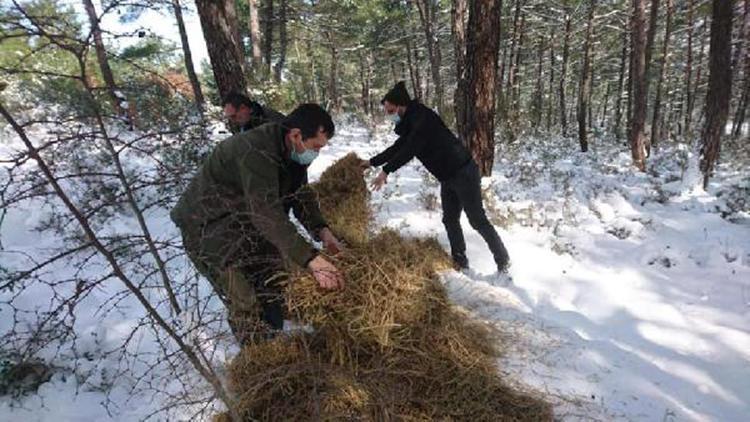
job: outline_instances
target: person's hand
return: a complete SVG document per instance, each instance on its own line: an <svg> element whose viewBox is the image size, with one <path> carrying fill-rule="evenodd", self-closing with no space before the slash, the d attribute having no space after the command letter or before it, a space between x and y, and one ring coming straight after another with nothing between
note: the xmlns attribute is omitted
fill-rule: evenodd
<svg viewBox="0 0 750 422"><path fill-rule="evenodd" d="M307 267L321 288L331 290L342 288L344 287L344 280L339 270L331 263L322 256L318 255L309 262Z"/></svg>
<svg viewBox="0 0 750 422"><path fill-rule="evenodd" d="M387 183L387 178L388 174L384 171L381 171L377 177L372 181L371 186L375 191L377 191L381 189L383 185Z"/></svg>
<svg viewBox="0 0 750 422"><path fill-rule="evenodd" d="M371 165L369 160L362 159L359 164L359 167L362 172L363 172L371 168Z"/></svg>
<svg viewBox="0 0 750 422"><path fill-rule="evenodd" d="M325 227L319 231L319 237L326 251L331 255L336 255L341 252L344 248L342 244L332 233L329 228Z"/></svg>

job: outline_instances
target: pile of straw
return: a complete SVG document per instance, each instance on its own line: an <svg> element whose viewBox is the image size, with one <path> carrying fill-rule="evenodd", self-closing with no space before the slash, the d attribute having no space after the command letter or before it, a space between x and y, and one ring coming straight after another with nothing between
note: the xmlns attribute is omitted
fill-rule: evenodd
<svg viewBox="0 0 750 422"><path fill-rule="evenodd" d="M300 333L245 347L229 366L229 386L237 400L237 408L246 420L406 420L552 421L551 407L541 399L515 391L502 383L495 365L498 354L496 333L488 326L472 319L464 312L450 304L435 272L449 267L450 259L435 240L407 239L388 229L368 239L369 200L356 156L350 154L326 171L316 185L324 212L335 233L345 233L349 248L333 261L345 273L346 289L336 292L323 292L309 275L299 273L287 287L289 316L316 329L312 334ZM356 218L348 211L368 219ZM227 414L216 420L228 420Z"/></svg>
<svg viewBox="0 0 750 422"><path fill-rule="evenodd" d="M369 226L371 215L369 204L369 192L359 166L360 160L354 153L350 153L341 159L334 165L325 170L319 180L312 186L318 195L321 212L331 227L336 228L336 233L341 239L350 244L361 244L367 241Z"/></svg>

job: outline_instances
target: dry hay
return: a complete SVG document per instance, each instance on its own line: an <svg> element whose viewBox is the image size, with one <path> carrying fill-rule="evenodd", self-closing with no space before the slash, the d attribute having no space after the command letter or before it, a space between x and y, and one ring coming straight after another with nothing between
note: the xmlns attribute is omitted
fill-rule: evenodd
<svg viewBox="0 0 750 422"><path fill-rule="evenodd" d="M368 207L367 198L359 189L344 190L345 182L364 185L356 156L351 154L324 173L333 176L317 187L322 204L348 204L328 209L326 215L334 232L353 236L346 252L333 259L345 276L346 289L336 292L323 292L309 275L299 273L287 289L287 305L291 317L315 328L314 333L281 336L271 341L245 346L229 367L229 387L237 400L237 408L246 420L359 420L376 421L405 420L552 421L551 407L541 399L509 388L500 379L496 365L498 336L488 325L480 323L449 303L445 290L435 272L449 267L451 260L434 239L407 239L388 229L367 240L367 220L331 215L333 209L343 213L353 209L362 214L361 203ZM356 199L336 197L341 191L349 192ZM216 420L228 420L224 414Z"/></svg>
<svg viewBox="0 0 750 422"><path fill-rule="evenodd" d="M329 333L330 341L340 342L343 346L334 348L344 354L335 356L337 363L344 364L352 359L346 349L356 341L358 347L366 346L383 350L399 346L400 342L407 341L413 328L432 323L448 305L445 291L433 278L435 271L449 266L449 259L435 240L404 239L392 231L385 231L361 246L353 246L344 254L334 259L335 264L343 271L346 284L345 291L338 294L322 291L310 275L302 274L289 286L287 293L287 304L290 315L302 322Z"/></svg>
<svg viewBox="0 0 750 422"><path fill-rule="evenodd" d="M348 244L363 244L367 239L370 218L369 193L359 165L361 161L354 153L350 153L325 170L317 182L311 185L318 195L321 212L331 227L336 228L336 234Z"/></svg>

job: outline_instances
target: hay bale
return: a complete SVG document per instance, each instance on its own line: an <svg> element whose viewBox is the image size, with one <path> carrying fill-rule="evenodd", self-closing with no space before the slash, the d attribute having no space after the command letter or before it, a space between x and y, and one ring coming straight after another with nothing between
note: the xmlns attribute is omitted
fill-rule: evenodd
<svg viewBox="0 0 750 422"><path fill-rule="evenodd" d="M407 239L392 230L384 230L368 241L369 206L366 188L355 155L350 154L325 172L316 186L324 213L334 231L345 239L350 247L332 260L344 274L347 284L344 290L333 292L322 291L306 272L293 275L287 287L287 304L290 316L315 328L314 334L282 336L271 341L245 347L229 367L229 389L237 397L237 407L246 420L394 420L417 421L440 420L515 421L552 421L551 407L543 400L507 387L499 377L495 363L498 354L496 333L485 324L475 321L466 313L451 305L435 271L450 268L451 259L434 239Z"/></svg>
<svg viewBox="0 0 750 422"><path fill-rule="evenodd" d="M366 243L371 215L369 203L370 194L359 166L361 159L354 153L350 153L325 170L321 175L319 180L311 185L318 195L322 214L339 237L350 245Z"/></svg>

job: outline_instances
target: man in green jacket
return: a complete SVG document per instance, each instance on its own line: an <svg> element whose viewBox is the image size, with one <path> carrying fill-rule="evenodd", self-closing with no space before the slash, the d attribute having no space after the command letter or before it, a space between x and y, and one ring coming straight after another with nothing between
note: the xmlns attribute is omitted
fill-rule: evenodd
<svg viewBox="0 0 750 422"><path fill-rule="evenodd" d="M281 123L285 119L284 115L268 107L263 106L257 102L251 100L246 96L237 92L231 92L223 99L224 109L224 115L230 123L233 133L243 132L251 130L263 124L270 122L274 122Z"/></svg>
<svg viewBox="0 0 750 422"><path fill-rule="evenodd" d="M289 218L290 208L312 237L319 239L329 254L337 254L341 249L341 244L328 228L320 212L316 195L308 185L307 167L334 134L334 125L329 114L317 104L302 104L281 123L268 123L252 130L234 135L218 144L192 180L171 213L171 218L180 229L187 254L196 267L209 281L228 306L230 327L240 342L245 344L255 339L268 337L283 327L283 297L279 283L285 268L294 265L308 269L323 289L336 289L344 286L340 271L302 237Z"/></svg>

